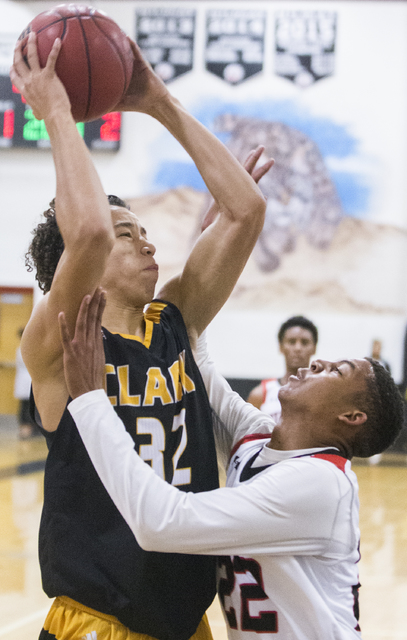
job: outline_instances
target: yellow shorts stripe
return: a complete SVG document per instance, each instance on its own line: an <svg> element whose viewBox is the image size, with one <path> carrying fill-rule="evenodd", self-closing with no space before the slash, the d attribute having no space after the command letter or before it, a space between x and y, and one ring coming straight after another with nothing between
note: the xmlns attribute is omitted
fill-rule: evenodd
<svg viewBox="0 0 407 640"><path fill-rule="evenodd" d="M65 596L55 598L44 624L42 638L54 638L58 640L157 640L150 636L134 632L125 627L116 617L101 613L85 606ZM190 640L213 640L206 614L202 619L196 632Z"/></svg>

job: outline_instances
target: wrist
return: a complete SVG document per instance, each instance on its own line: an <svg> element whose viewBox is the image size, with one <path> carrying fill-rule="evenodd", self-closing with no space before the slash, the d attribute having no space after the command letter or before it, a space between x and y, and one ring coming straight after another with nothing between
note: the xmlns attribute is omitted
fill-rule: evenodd
<svg viewBox="0 0 407 640"><path fill-rule="evenodd" d="M98 404L102 402L107 403L111 406L110 402L107 398L106 392L102 389L96 389L77 396L71 399L71 401L68 406L71 413L72 413L76 410L77 411L84 407L89 405Z"/></svg>
<svg viewBox="0 0 407 640"><path fill-rule="evenodd" d="M67 127L74 125L76 129L76 124L72 116L71 110L64 108L53 107L47 114L43 116L44 122L46 126L48 133L51 131L66 130Z"/></svg>
<svg viewBox="0 0 407 640"><path fill-rule="evenodd" d="M171 94L168 92L153 102L146 113L157 120L166 127L169 122L172 122L178 119L178 115L180 112L185 113L186 111L179 101Z"/></svg>

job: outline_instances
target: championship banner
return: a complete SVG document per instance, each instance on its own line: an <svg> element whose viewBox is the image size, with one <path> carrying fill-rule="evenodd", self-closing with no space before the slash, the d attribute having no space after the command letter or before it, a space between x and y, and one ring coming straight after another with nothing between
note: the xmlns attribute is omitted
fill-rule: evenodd
<svg viewBox="0 0 407 640"><path fill-rule="evenodd" d="M275 71L277 75L287 78L300 87L306 87L323 78L333 75L336 32L336 13L325 11L278 11L275 18Z"/></svg>
<svg viewBox="0 0 407 640"><path fill-rule="evenodd" d="M266 20L266 11L226 10L218 9L206 11L206 38L205 61L206 70L232 85L237 84L258 73L263 70L264 48L264 39Z"/></svg>
<svg viewBox="0 0 407 640"><path fill-rule="evenodd" d="M164 82L168 82L192 70L193 64L193 57L196 14L195 10L180 8L156 8L138 9L136 13L136 40L143 53L157 74Z"/></svg>

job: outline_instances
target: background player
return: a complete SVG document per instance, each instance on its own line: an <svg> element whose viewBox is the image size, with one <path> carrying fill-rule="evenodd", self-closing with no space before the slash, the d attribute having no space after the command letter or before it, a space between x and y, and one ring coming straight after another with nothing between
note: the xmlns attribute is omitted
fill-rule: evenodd
<svg viewBox="0 0 407 640"><path fill-rule="evenodd" d="M358 602L359 508L357 480L349 462L353 455L366 457L383 450L395 439L403 423L403 401L391 376L380 364L370 359L331 362L316 360L307 368L299 370L280 391L282 414L278 424L242 400L217 373L201 345L198 359L212 405L222 426L223 452L231 455L226 488L199 494L185 494L165 483L135 453L133 443L111 406L104 391L104 355L101 345L100 322L103 306L103 292L98 290L92 299L85 298L79 314L74 339L70 338L62 312L59 317L65 353L65 370L71 397L78 398L68 405L97 471L112 498L141 544L150 550L219 555L218 587L230 638L252 639L276 637L286 640L348 640L360 638Z"/></svg>
<svg viewBox="0 0 407 640"><path fill-rule="evenodd" d="M281 326L278 333L279 348L285 359L285 374L280 378L263 379L260 384L253 388L247 399L253 405L270 416L277 422L281 413L281 407L278 395L280 388L287 383L290 375L296 375L298 369L309 366L311 358L315 353L318 340L318 332L316 326L308 319L302 316L294 316L285 321Z"/></svg>
<svg viewBox="0 0 407 640"><path fill-rule="evenodd" d="M37 419L46 432L49 451L45 474L44 504L40 532L40 559L44 589L50 597L57 596L40 637L61 640L90 634L120 638L138 638L140 633L162 640L187 640L197 629L199 638L209 637L209 630L201 620L215 593L214 559L147 554L139 546L95 474L67 409L68 391L65 382L57 316L61 308L72 330L83 296L103 283L108 295L103 322L110 400L122 418L142 455L164 479L193 492L217 487L217 469L207 396L190 348L188 336L193 342L226 301L251 252L264 222L265 201L255 182L224 146L182 107L148 65L134 43L134 72L127 95L115 109L145 112L162 123L192 157L218 207L217 219L196 243L181 275L167 283L159 294L162 301L143 308L152 301L159 270L154 258L155 250L138 218L119 199L107 200L88 151L72 118L67 95L54 70L61 43L57 39L44 69L39 68L35 34L29 34L26 63L18 43L10 76L38 119L44 120L50 138L56 171L56 202L35 232L31 252L35 258L37 278L46 294L36 307L23 335L22 353L31 376ZM250 156L246 169L251 173L262 151L261 147ZM270 160L255 178L273 165Z"/></svg>
<svg viewBox="0 0 407 640"><path fill-rule="evenodd" d="M382 354L382 341L379 339L375 338L372 342L371 358L375 359L391 373L391 368L389 364L386 360L383 359Z"/></svg>

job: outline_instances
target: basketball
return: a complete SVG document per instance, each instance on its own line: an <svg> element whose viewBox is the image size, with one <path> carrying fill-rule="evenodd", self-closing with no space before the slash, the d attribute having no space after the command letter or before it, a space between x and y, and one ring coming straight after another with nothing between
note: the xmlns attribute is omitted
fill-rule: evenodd
<svg viewBox="0 0 407 640"><path fill-rule="evenodd" d="M25 40L22 51L25 57L28 37L31 31L36 32L38 54L41 67L45 67L47 59L56 38L60 38L62 43L55 69L66 90L70 100L73 118L78 122L86 122L96 119L115 108L127 90L132 74L134 56L126 35L114 21L104 13L90 6L71 4L61 4L41 13L34 18L20 36L18 40Z"/></svg>

